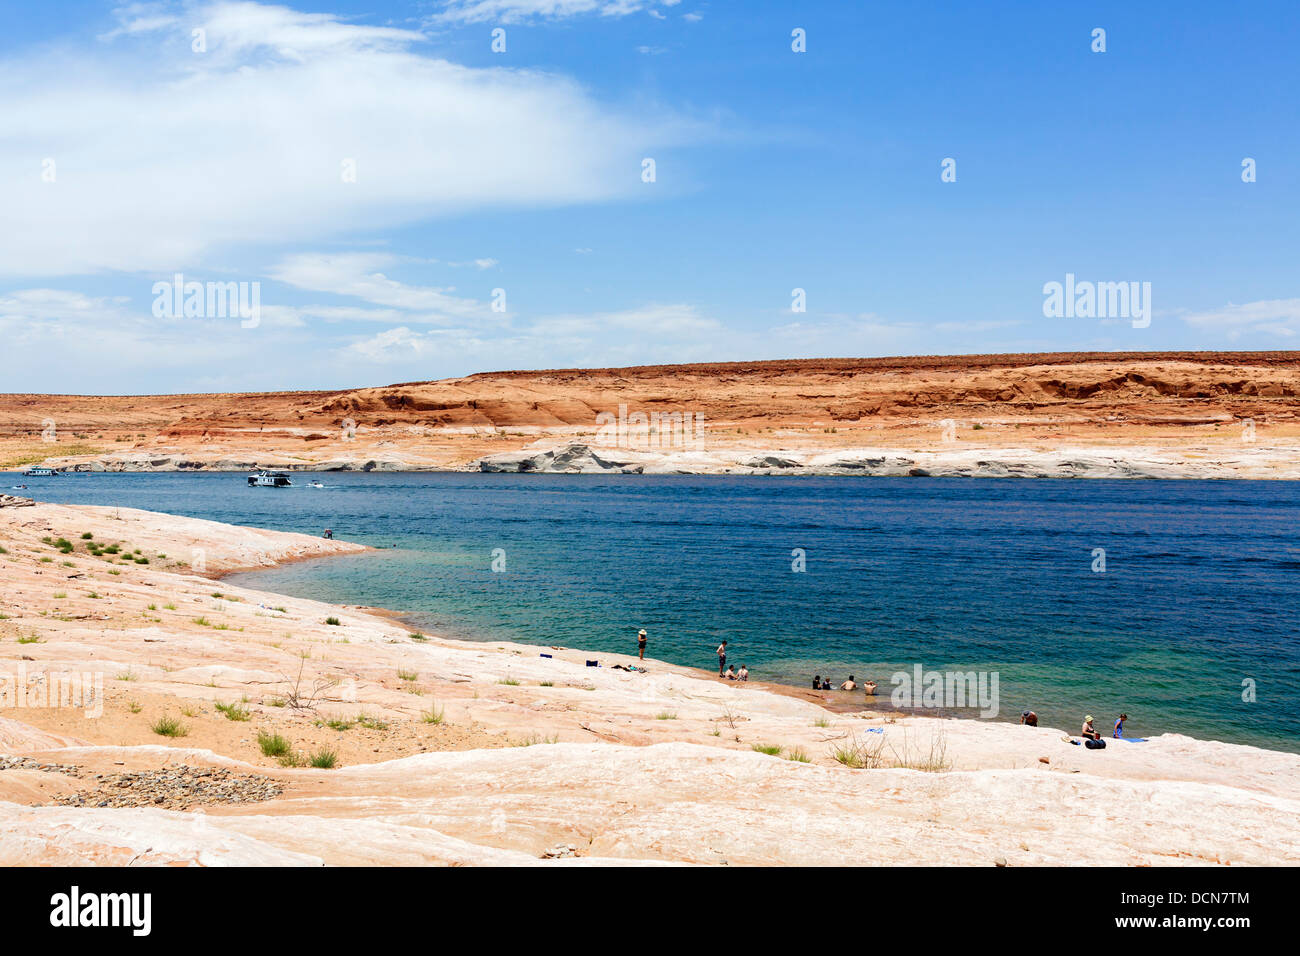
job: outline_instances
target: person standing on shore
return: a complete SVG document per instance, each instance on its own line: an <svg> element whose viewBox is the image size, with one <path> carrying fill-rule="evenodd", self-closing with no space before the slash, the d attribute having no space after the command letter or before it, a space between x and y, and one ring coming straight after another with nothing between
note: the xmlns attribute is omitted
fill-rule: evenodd
<svg viewBox="0 0 1300 956"><path fill-rule="evenodd" d="M724 676L726 660L727 641L723 640L717 649L717 653L719 661L719 677Z"/></svg>
<svg viewBox="0 0 1300 956"><path fill-rule="evenodd" d="M643 661L647 642L647 631L643 628L639 630L638 637L638 651L639 659Z"/></svg>
<svg viewBox="0 0 1300 956"><path fill-rule="evenodd" d="M1125 713L1121 713L1114 726L1113 737L1118 739L1123 737L1124 721L1128 719L1128 715Z"/></svg>

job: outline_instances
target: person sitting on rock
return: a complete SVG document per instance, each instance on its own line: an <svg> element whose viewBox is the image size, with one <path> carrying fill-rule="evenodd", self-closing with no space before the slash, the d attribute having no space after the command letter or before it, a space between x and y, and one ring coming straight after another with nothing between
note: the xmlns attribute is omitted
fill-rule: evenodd
<svg viewBox="0 0 1300 956"><path fill-rule="evenodd" d="M748 670L746 666L742 664L739 673L738 671L737 679L741 681L747 681L749 674Z"/></svg>
<svg viewBox="0 0 1300 956"><path fill-rule="evenodd" d="M1082 737L1100 741L1101 735L1095 729L1093 725L1094 719L1093 715L1087 715L1084 719L1081 732Z"/></svg>
<svg viewBox="0 0 1300 956"><path fill-rule="evenodd" d="M725 675L726 679L731 680L735 680L737 676L734 668L734 664L727 667Z"/></svg>
<svg viewBox="0 0 1300 956"><path fill-rule="evenodd" d="M1032 726L1036 727L1038 724L1038 719L1036 713L1032 711L1027 710L1022 712L1020 722L1023 725Z"/></svg>
<svg viewBox="0 0 1300 956"><path fill-rule="evenodd" d="M812 689L817 690L821 689L821 675L814 675L812 683Z"/></svg>

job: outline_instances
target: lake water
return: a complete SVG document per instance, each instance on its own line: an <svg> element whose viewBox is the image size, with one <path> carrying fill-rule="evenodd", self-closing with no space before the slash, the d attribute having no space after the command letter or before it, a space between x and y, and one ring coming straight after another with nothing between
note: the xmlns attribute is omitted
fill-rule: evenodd
<svg viewBox="0 0 1300 956"><path fill-rule="evenodd" d="M746 664L755 678L806 684L813 673L876 679L887 696L892 673L914 669L997 672L1002 720L1034 708L1043 723L1076 732L1083 713L1094 713L1103 732L1123 709L1131 736L1177 733L1300 751L1300 484L1280 482L1104 481L342 473L295 477L292 489L249 489L242 474L89 474L24 480L38 500L132 507L314 534L330 526L337 537L382 547L381 553L314 561L235 577L239 584L329 601L391 607L431 633L634 653L637 628L649 630L649 655L682 664L716 668L715 647L726 636L734 664ZM1246 680L1256 682L1256 701L1242 700Z"/></svg>

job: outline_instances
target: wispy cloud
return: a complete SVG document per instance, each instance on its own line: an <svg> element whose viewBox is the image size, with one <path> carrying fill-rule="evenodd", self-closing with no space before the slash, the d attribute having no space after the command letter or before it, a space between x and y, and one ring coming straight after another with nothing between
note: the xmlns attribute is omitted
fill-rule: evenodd
<svg viewBox="0 0 1300 956"><path fill-rule="evenodd" d="M1235 338L1246 332L1261 332L1290 338L1300 332L1300 298L1285 299L1262 300L1240 304L1230 304L1218 309L1183 314L1181 318L1186 323L1199 329L1218 329L1226 332L1229 338Z"/></svg>
<svg viewBox="0 0 1300 956"><path fill-rule="evenodd" d="M489 306L479 300L452 295L453 288L411 285L390 278L381 270L416 261L385 253L303 254L291 255L269 271L271 278L303 290L357 298L376 305L389 307L399 312L388 314L417 313L424 315L419 321L446 322L474 318L487 319L493 316ZM314 314L328 314L327 310L313 308Z"/></svg>
<svg viewBox="0 0 1300 956"><path fill-rule="evenodd" d="M434 17L437 21L469 23L480 22L513 23L531 20L568 18L586 15L596 15L608 17L621 17L644 11L662 17L659 8L675 7L681 0L448 0Z"/></svg>
<svg viewBox="0 0 1300 956"><path fill-rule="evenodd" d="M121 10L121 28L94 46L44 49L0 60L0 174L0 275L55 276L111 270L157 272L199 267L224 249L290 243L361 234L479 208L585 203L634 194L639 184L640 159L650 150L691 136L669 115L622 114L595 101L582 86L552 73L463 67L429 54L418 31L351 23L334 16L248 2L135 6ZM204 52L195 52L194 29L204 31ZM38 87L24 77L43 77Z"/></svg>

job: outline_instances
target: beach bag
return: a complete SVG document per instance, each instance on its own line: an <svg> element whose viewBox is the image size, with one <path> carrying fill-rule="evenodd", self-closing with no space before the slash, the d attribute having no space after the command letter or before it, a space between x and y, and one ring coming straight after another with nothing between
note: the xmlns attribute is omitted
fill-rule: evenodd
<svg viewBox="0 0 1300 956"><path fill-rule="evenodd" d="M1089 749L1105 749L1106 745L1105 741L1088 738L1084 740L1084 745Z"/></svg>

